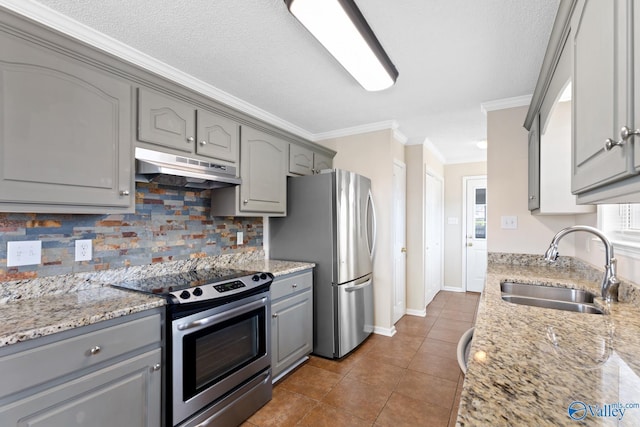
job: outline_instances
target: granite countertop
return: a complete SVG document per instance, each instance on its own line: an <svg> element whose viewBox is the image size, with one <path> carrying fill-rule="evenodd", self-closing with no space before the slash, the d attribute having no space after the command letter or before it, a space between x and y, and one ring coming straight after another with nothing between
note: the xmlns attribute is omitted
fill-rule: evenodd
<svg viewBox="0 0 640 427"><path fill-rule="evenodd" d="M607 311L606 315L587 314L512 304L501 300L500 282L511 280L590 290L600 296L599 279L585 274L582 268L565 268L504 264L489 262L486 285L481 296L466 375L458 413L457 426L508 426L531 425L541 426L582 425L640 425L640 308L637 302L636 290L621 286L620 298L627 301L606 304L600 299L595 302ZM569 415L569 407L574 410L574 420Z"/></svg>
<svg viewBox="0 0 640 427"><path fill-rule="evenodd" d="M263 251L252 253L225 255L186 261L173 262L95 272L46 277L30 280L0 283L0 309L2 313L0 325L0 348L9 345L43 336L158 307L164 306L165 299L113 288L109 285L133 278L147 277L181 272L198 269L224 267L271 272L275 277L313 268L316 264L273 260L265 260Z"/></svg>

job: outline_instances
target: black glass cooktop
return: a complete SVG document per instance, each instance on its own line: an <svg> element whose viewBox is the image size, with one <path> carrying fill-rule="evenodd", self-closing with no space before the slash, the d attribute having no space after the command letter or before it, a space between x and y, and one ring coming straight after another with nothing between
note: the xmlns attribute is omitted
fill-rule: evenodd
<svg viewBox="0 0 640 427"><path fill-rule="evenodd" d="M180 273L153 277L130 280L113 285L117 287L150 294L165 296L173 292L185 290L192 288L223 283L236 279L248 277L249 279L256 275L260 275L259 272L231 269L225 269L215 268L217 269L196 270Z"/></svg>

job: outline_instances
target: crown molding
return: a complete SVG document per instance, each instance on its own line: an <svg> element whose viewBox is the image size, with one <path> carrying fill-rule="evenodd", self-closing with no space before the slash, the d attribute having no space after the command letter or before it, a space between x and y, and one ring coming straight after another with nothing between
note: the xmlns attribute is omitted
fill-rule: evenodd
<svg viewBox="0 0 640 427"><path fill-rule="evenodd" d="M526 106L530 104L532 99L532 95L525 95L521 96L501 99L485 102L481 104L481 111L486 115L488 111L493 111L511 108Z"/></svg>
<svg viewBox="0 0 640 427"><path fill-rule="evenodd" d="M447 160L445 157L429 138L425 138L423 144L439 161L443 164L447 164Z"/></svg>
<svg viewBox="0 0 640 427"><path fill-rule="evenodd" d="M0 0L0 6L81 41L139 67L168 79L200 93L239 111L247 114L308 140L314 140L314 135L310 132L260 108L215 87L157 59L71 18L32 0Z"/></svg>
<svg viewBox="0 0 640 427"><path fill-rule="evenodd" d="M383 130L392 130L394 133L394 137L404 144L406 141L406 137L398 131L398 122L394 120L389 120L346 128L325 132L314 134L312 141L317 141L356 135Z"/></svg>

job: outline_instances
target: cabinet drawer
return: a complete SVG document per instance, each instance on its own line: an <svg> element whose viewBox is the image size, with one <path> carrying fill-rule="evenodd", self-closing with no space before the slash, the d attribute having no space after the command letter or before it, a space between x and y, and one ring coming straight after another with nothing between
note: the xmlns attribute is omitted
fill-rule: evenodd
<svg viewBox="0 0 640 427"><path fill-rule="evenodd" d="M0 384L0 397L34 386L88 367L96 365L107 360L153 343L160 341L161 329L160 314L154 315L81 335L13 354L0 358L0 371L4 377Z"/></svg>
<svg viewBox="0 0 640 427"><path fill-rule="evenodd" d="M280 278L276 278L273 282L271 288L271 297L272 301L312 287L313 279L312 271L306 271L308 272L298 273Z"/></svg>

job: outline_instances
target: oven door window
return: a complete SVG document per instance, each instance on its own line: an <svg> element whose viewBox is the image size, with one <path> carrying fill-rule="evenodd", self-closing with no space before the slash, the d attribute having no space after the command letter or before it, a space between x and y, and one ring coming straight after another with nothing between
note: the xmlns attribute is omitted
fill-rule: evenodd
<svg viewBox="0 0 640 427"><path fill-rule="evenodd" d="M264 307L187 335L183 339L183 396L185 401L199 393L213 384L233 374L266 354L265 313Z"/></svg>

